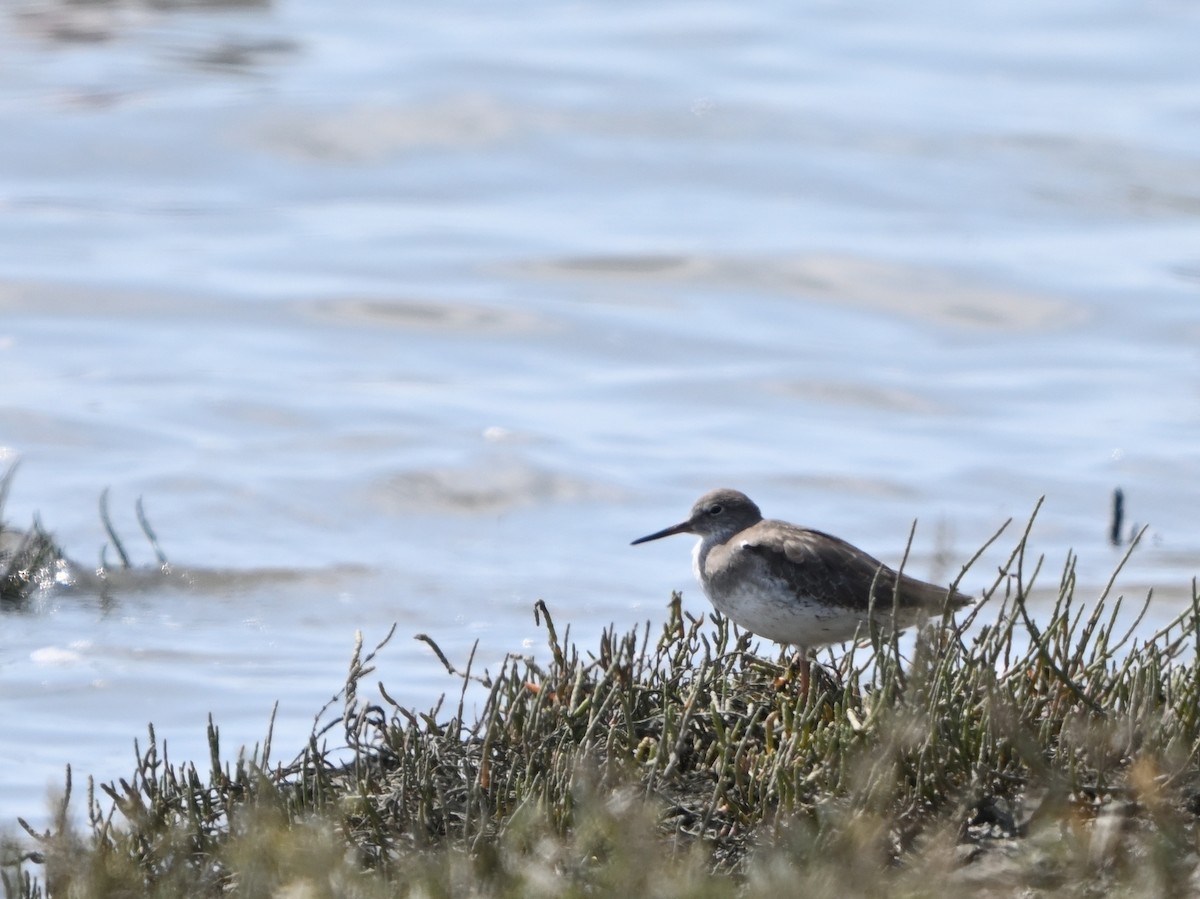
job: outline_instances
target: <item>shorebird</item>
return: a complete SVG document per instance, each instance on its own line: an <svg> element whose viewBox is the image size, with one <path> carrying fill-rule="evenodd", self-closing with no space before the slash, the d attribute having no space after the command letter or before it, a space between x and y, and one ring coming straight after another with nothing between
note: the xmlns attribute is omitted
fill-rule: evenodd
<svg viewBox="0 0 1200 899"><path fill-rule="evenodd" d="M809 676L808 651L815 647L852 640L871 619L885 630L906 628L933 614L969 604L970 596L901 574L840 538L783 521L764 519L758 506L746 495L733 489L716 489L699 498L685 521L632 541L632 546L684 532L699 536L693 555L693 571L714 607L733 622L761 637L798 648L801 660L801 687L807 692Z"/></svg>

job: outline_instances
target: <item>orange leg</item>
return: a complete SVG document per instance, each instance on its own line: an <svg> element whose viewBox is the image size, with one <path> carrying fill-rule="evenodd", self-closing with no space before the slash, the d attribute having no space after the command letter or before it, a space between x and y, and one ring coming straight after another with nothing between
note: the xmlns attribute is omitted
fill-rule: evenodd
<svg viewBox="0 0 1200 899"><path fill-rule="evenodd" d="M782 688L791 681L794 674L799 674L799 688L801 696L807 696L811 685L811 661L805 648L798 648L789 667L784 674L775 680L776 688Z"/></svg>

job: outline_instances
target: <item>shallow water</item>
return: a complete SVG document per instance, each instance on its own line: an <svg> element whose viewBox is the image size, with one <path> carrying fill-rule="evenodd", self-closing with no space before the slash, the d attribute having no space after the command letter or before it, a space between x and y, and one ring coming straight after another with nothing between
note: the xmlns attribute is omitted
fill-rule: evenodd
<svg viewBox="0 0 1200 899"><path fill-rule="evenodd" d="M275 756L299 750L315 713L341 684L357 630L369 646L399 625L374 674L400 700L426 707L457 686L414 633L427 632L461 665L478 639L480 666L544 646L531 606L540 597L586 646L604 625L661 621L672 588L694 614L708 608L691 579L687 540L630 548L628 540L681 519L695 496L716 485L740 486L772 515L830 530L895 563L916 517L913 573L950 578L1000 523L1046 499L1032 537L1053 579L1073 547L1083 597L1098 593L1121 553L1106 543L1111 490L1124 488L1130 522L1152 526L1118 585L1132 597L1156 588L1146 633L1181 609L1197 569L1200 158L1196 149L1200 64L1192 40L1200 11L1188 4L811 5L458 5L451 9L286 1L271 6L8 4L0 51L0 449L22 463L5 514L22 527L37 513L75 560L92 566L106 538L94 505L103 488L137 564L153 563L132 511L139 496L180 578L116 583L105 594L65 589L0 618L0 827L46 820L45 796L72 763L76 779L128 776L134 740L151 720L175 760L207 758L203 727L211 712L228 749L262 740L276 700ZM981 590L1016 535L987 555L963 583Z"/></svg>

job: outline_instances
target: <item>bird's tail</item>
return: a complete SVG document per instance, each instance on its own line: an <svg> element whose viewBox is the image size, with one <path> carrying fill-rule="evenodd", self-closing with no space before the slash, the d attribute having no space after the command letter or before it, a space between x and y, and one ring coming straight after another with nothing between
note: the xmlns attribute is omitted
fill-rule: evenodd
<svg viewBox="0 0 1200 899"><path fill-rule="evenodd" d="M948 587L917 580L906 575L901 575L899 589L900 606L912 609L921 609L932 614L946 610L954 611L969 605L975 601L974 597ZM877 596L877 602L882 599L889 604L893 598L891 590L887 590L883 596Z"/></svg>

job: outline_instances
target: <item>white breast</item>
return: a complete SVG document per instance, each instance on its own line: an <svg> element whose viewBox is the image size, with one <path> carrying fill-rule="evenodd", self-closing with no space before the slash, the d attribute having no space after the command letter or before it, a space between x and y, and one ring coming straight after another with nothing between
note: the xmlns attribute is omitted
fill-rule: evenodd
<svg viewBox="0 0 1200 899"><path fill-rule="evenodd" d="M854 637L861 620L860 616L844 608L832 607L811 597L795 596L783 582L769 583L760 582L720 592L713 590L711 583L703 577L702 565L706 554L703 541L698 541L693 551L693 573L704 589L706 596L717 610L740 626L759 636L779 643L805 647L811 647L846 641Z"/></svg>
<svg viewBox="0 0 1200 899"><path fill-rule="evenodd" d="M704 542L703 539L698 539L694 546L692 554L692 570L695 578L703 587L704 581L702 567L702 554Z"/></svg>

